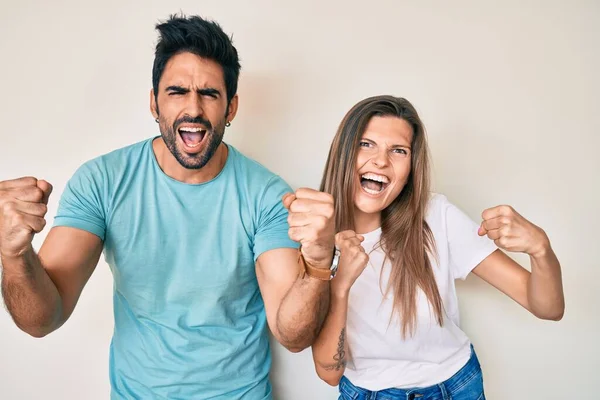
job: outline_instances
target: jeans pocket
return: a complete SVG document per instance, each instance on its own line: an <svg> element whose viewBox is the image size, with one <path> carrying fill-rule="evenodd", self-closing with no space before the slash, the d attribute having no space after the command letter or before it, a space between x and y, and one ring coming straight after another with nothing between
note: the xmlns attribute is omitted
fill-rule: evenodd
<svg viewBox="0 0 600 400"><path fill-rule="evenodd" d="M483 376L480 368L477 372L470 376L456 389L452 391L451 396L452 400L485 400L483 381Z"/></svg>
<svg viewBox="0 0 600 400"><path fill-rule="evenodd" d="M358 395L357 393L350 393L340 388L339 393L340 391L340 394L338 398L338 400L356 400Z"/></svg>
<svg viewBox="0 0 600 400"><path fill-rule="evenodd" d="M350 388L345 384L340 384L338 388L339 388L339 391L340 395L338 399L339 400L357 400L359 395L356 391L351 388Z"/></svg>

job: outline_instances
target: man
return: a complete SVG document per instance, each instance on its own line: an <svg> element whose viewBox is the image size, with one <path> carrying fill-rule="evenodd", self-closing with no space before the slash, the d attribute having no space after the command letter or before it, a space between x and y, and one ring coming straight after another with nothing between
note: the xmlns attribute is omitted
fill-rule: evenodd
<svg viewBox="0 0 600 400"><path fill-rule="evenodd" d="M329 195L303 188L292 194L283 180L221 141L226 127L233 121L238 107L237 84L240 67L236 49L218 24L196 17L173 17L156 27L161 34L156 49L150 98L152 112L162 135L112 152L85 163L71 178L61 198L55 222L37 255L31 245L32 236L44 228L47 201L52 189L48 182L29 177L0 182L0 253L3 266L2 289L5 304L18 327L32 336L43 337L67 322L103 251L113 273L115 329L110 349L111 398L228 399L271 399L271 389L268 379L270 359L266 322L278 341L293 352L309 347L319 330L328 307L329 289L328 277L334 250L333 201Z"/></svg>

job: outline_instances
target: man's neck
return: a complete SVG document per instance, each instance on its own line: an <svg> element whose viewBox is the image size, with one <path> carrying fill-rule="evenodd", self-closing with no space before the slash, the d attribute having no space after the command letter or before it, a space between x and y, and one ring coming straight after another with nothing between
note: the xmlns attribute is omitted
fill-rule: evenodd
<svg viewBox="0 0 600 400"><path fill-rule="evenodd" d="M228 155L228 147L223 143L221 143L215 153L207 163L201 169L188 169L182 166L172 154L166 146L161 136L152 141L154 155L155 156L161 170L168 176L175 180L189 184L198 184L210 181L216 177L221 172L225 165Z"/></svg>

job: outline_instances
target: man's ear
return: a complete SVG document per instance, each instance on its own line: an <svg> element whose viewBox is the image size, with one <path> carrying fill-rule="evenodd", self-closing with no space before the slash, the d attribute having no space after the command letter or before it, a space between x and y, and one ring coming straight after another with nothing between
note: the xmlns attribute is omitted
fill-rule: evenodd
<svg viewBox="0 0 600 400"><path fill-rule="evenodd" d="M158 119L159 115L157 101L156 103L156 98L154 93L154 89L151 89L150 94L150 109L152 116L153 114L154 119Z"/></svg>
<svg viewBox="0 0 600 400"><path fill-rule="evenodd" d="M226 122L232 122L235 117L237 113L238 108L239 98L237 94L231 99L231 100L229 104L228 110L226 118Z"/></svg>

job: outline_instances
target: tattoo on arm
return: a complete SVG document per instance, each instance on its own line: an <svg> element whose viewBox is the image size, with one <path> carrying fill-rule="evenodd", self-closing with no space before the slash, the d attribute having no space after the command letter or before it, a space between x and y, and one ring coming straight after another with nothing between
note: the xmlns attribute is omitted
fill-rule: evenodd
<svg viewBox="0 0 600 400"><path fill-rule="evenodd" d="M324 369L328 371L332 371L333 370L338 371L341 369L346 367L347 362L345 356L345 349L344 351L345 343L345 328L343 328L340 334L338 343L337 352L333 357L336 363L323 365Z"/></svg>

